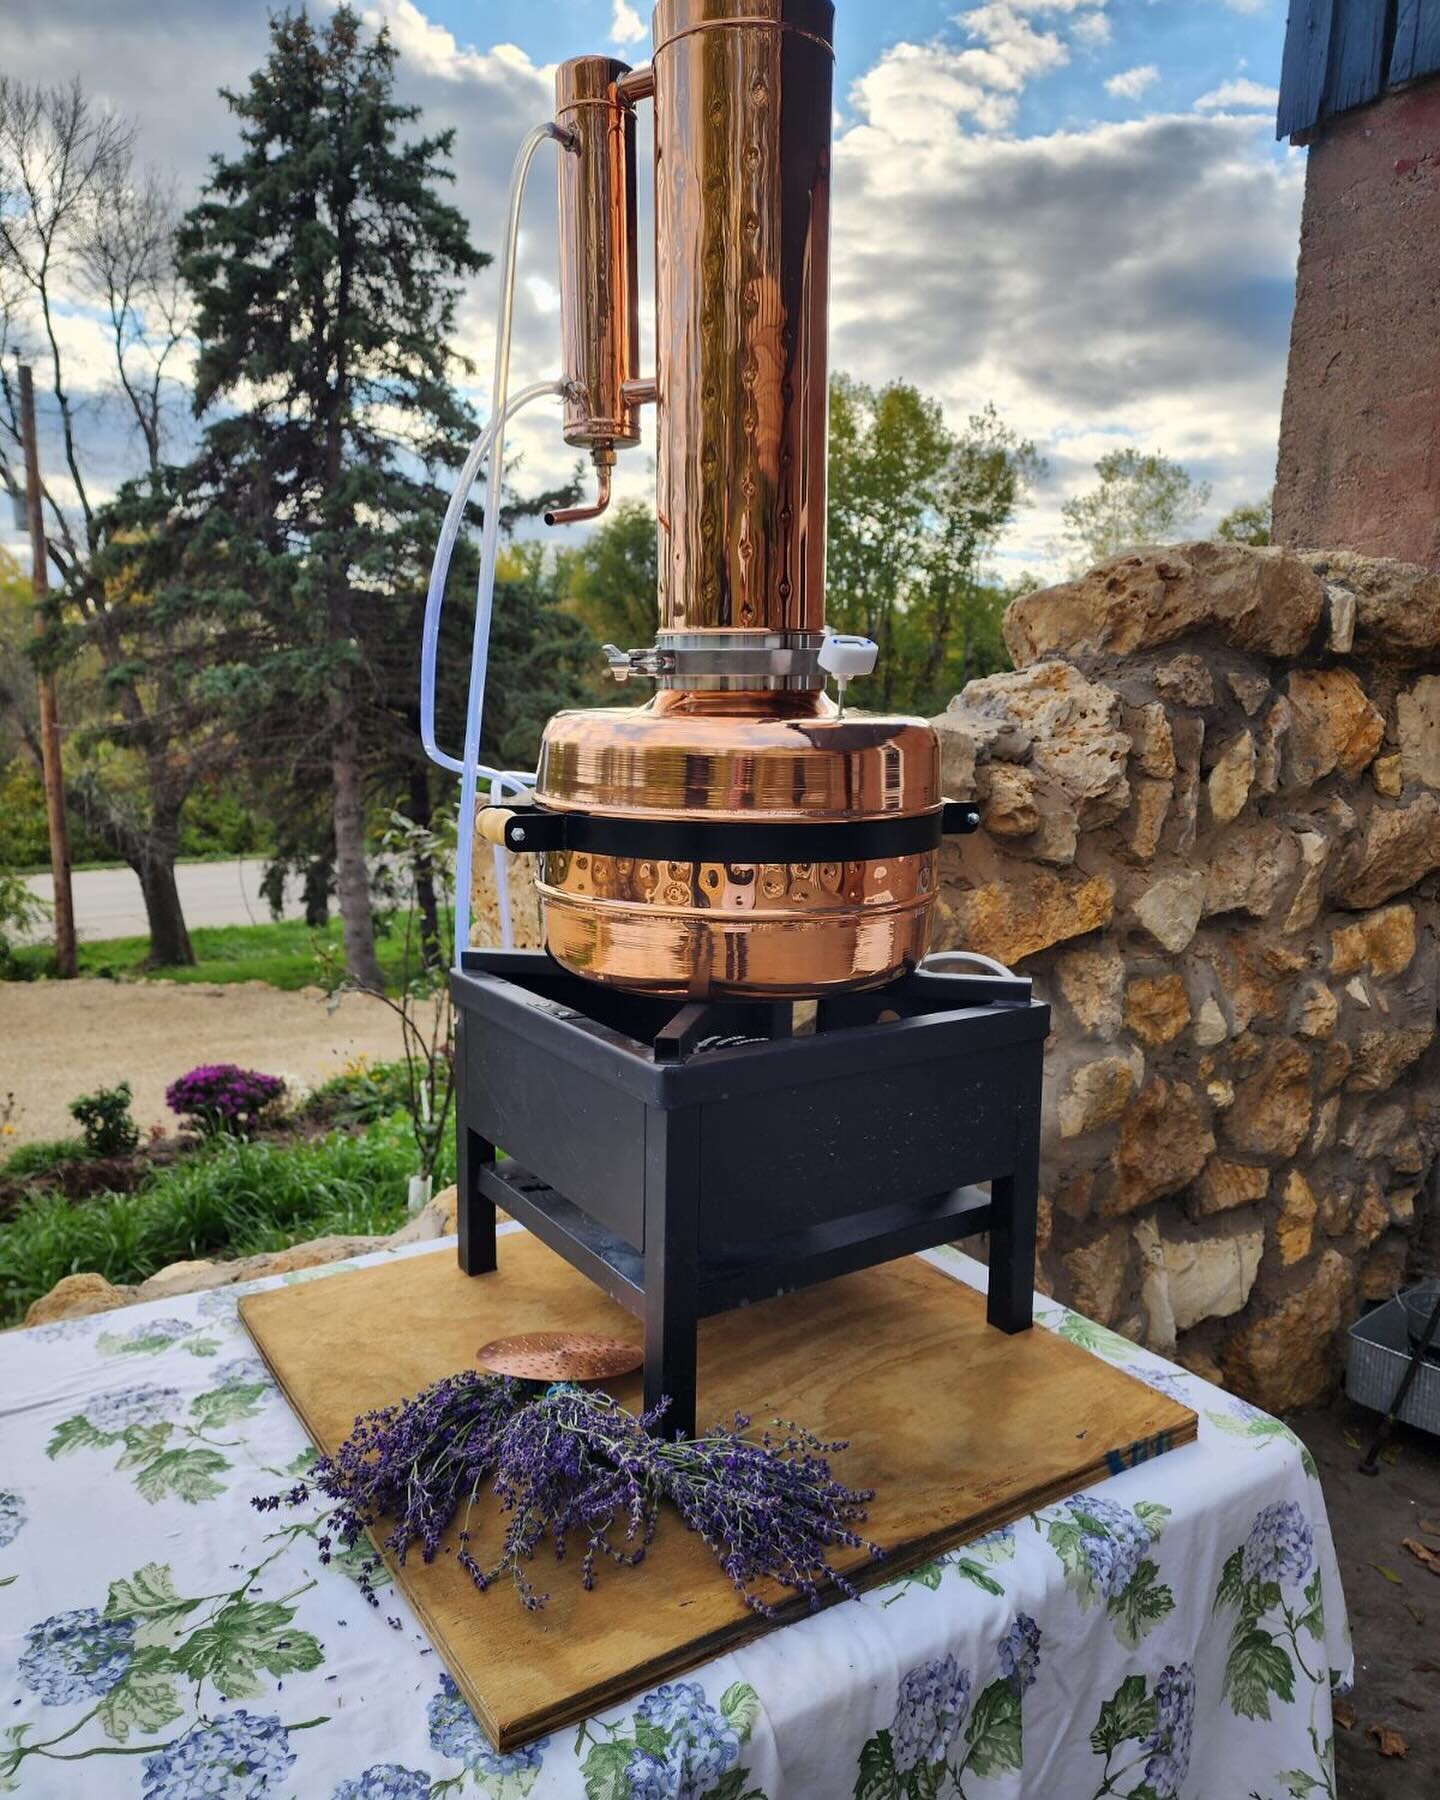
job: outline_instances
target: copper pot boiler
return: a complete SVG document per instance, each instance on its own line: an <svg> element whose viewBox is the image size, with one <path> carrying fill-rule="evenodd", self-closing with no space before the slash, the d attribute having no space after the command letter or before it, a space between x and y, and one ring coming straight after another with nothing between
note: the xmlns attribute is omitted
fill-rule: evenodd
<svg viewBox="0 0 1440 1800"><path fill-rule="evenodd" d="M544 732L533 810L482 814L484 835L535 854L548 950L568 969L611 986L694 997L804 996L886 983L918 962L929 943L940 831L973 826L975 815L941 800L937 736L922 719L846 712L824 690L873 664L874 646L825 635L827 343L833 8L828 0L661 0L653 15L654 59L642 69L597 56L572 59L557 70L557 123L566 133L559 180L566 439L595 458L598 502L551 516L558 523L604 511L616 452L639 442L642 410L655 407L659 554L658 635L649 647L605 649L616 680L655 683L647 705L561 712ZM653 100L657 363L652 377L637 369L635 109Z"/></svg>

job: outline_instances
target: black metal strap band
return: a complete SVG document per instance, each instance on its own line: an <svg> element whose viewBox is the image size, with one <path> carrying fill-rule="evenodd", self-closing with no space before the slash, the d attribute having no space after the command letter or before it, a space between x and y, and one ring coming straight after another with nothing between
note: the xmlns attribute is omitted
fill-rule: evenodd
<svg viewBox="0 0 1440 1800"><path fill-rule="evenodd" d="M967 803L945 802L940 810L924 814L882 819L813 822L773 821L656 820L578 812L550 812L538 807L516 810L505 826L506 847L517 852L565 851L648 860L742 864L780 864L867 861L924 853L937 847L943 836L974 831L981 820L978 808Z"/></svg>

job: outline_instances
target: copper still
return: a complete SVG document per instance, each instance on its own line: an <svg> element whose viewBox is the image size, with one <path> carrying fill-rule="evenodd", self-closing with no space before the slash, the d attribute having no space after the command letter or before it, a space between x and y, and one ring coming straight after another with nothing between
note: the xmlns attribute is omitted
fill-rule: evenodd
<svg viewBox="0 0 1440 1800"><path fill-rule="evenodd" d="M833 8L828 0L661 0L653 15L653 62L640 69L597 55L566 61L556 73L566 440L594 457L598 501L550 516L555 524L604 511L616 452L639 443L642 409L655 407L660 628L652 646L605 649L617 681L653 680L657 693L640 707L561 712L544 733L533 811L492 810L480 817L483 836L537 854L547 948L567 969L615 987L694 997L796 997L883 984L917 964L929 942L941 831L971 829L977 815L941 801L937 736L921 718L844 712L844 683L874 665L875 646L825 634L827 343ZM638 370L636 106L653 99L657 366L652 377ZM827 674L837 678L842 705L825 694Z"/></svg>

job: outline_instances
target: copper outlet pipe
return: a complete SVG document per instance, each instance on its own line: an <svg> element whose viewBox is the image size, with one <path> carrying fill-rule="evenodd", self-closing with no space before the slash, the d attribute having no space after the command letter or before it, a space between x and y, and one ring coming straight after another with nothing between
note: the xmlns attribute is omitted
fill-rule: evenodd
<svg viewBox="0 0 1440 1800"><path fill-rule="evenodd" d="M557 123L567 132L568 144L559 159L560 288L563 371L566 381L563 431L567 443L599 453L638 443L640 434L636 408L624 391L638 374L639 332L637 272L635 114L617 93L617 83L629 66L605 56L584 56L562 63L556 73ZM595 517L595 509L572 509L570 518ZM608 493L609 471L601 467L602 489Z"/></svg>
<svg viewBox="0 0 1440 1800"><path fill-rule="evenodd" d="M657 480L661 630L820 631L824 622L830 146L832 129L833 8L828 0L660 0L654 15L657 368L660 403Z"/></svg>

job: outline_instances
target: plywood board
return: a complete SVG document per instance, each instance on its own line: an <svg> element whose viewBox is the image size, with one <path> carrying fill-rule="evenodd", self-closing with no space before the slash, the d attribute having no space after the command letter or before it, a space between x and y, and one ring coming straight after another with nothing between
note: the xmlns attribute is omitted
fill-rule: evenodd
<svg viewBox="0 0 1440 1800"><path fill-rule="evenodd" d="M839 1478L877 1491L866 1530L888 1553L880 1566L860 1552L844 1553L864 1583L887 1577L1140 1460L1194 1439L1195 1414L1042 1328L1008 1338L986 1326L982 1296L913 1257L706 1320L701 1326L699 1416L703 1424L743 1411L759 1422L794 1418L824 1438L849 1437L852 1447L834 1460ZM498 1749L579 1720L771 1626L742 1605L706 1549L670 1515L638 1569L601 1565L593 1592L580 1589L577 1554L562 1564L537 1559L533 1575L550 1602L538 1614L524 1611L506 1586L480 1595L449 1556L393 1571L466 1699ZM499 1237L499 1272L467 1279L449 1254L421 1255L255 1295L239 1303L242 1318L316 1444L332 1452L359 1415L470 1365L481 1343L507 1333L562 1328L634 1337L637 1322L537 1240L520 1231ZM499 1545L498 1507L471 1546L484 1564ZM638 1375L609 1384L619 1400L639 1405Z"/></svg>

